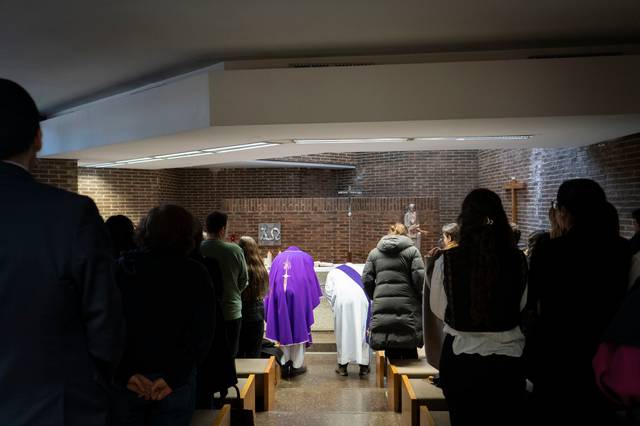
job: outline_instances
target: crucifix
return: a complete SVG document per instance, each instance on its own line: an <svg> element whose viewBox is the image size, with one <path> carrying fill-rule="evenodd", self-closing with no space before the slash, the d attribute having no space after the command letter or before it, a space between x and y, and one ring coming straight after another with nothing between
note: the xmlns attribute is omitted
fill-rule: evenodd
<svg viewBox="0 0 640 426"><path fill-rule="evenodd" d="M346 191L338 191L338 194L343 195L348 195L348 210L347 214L348 220L348 245L347 262L352 262L351 239L351 230L352 208L352 195L361 195L363 191L354 191L350 185Z"/></svg>
<svg viewBox="0 0 640 426"><path fill-rule="evenodd" d="M523 182L519 182L515 177L511 177L511 179L504 187L504 189L511 190L512 212L511 216L511 220L513 223L517 223L517 190L525 189L527 185Z"/></svg>
<svg viewBox="0 0 640 426"><path fill-rule="evenodd" d="M288 273L289 269L291 268L291 264L288 259L284 262L283 267L285 272L284 276L283 274L284 282L283 284L284 288L285 293L287 288L288 279L290 276Z"/></svg>

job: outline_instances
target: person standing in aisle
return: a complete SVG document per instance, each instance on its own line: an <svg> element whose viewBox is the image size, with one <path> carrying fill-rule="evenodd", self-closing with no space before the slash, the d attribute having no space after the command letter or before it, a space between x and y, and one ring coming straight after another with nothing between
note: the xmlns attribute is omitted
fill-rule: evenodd
<svg viewBox="0 0 640 426"><path fill-rule="evenodd" d="M237 356L239 345L242 322L242 308L241 293L248 287L248 276L247 267L242 249L237 244L224 242L227 231L227 225L228 215L217 211L210 214L206 220L206 229L208 237L201 245L201 252L204 257L212 258L216 260L222 271L223 284L222 305L223 314L226 324L227 336L234 359Z"/></svg>
<svg viewBox="0 0 640 426"><path fill-rule="evenodd" d="M43 145L38 110L32 98L20 85L5 79L0 79L0 230L0 334L2 341L0 352L0 424L16 426L107 426L110 417L108 389L113 371L121 355L124 344L124 326L121 297L114 280L111 247L105 226L93 201L89 198L36 182L29 171Z"/></svg>

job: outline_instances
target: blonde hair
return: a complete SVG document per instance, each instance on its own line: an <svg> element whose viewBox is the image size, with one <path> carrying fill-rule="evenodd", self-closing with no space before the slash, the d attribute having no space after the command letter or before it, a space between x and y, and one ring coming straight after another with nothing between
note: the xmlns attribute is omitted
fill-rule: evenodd
<svg viewBox="0 0 640 426"><path fill-rule="evenodd" d="M404 224L400 223L395 223L389 226L389 234L394 235L407 235L407 229Z"/></svg>

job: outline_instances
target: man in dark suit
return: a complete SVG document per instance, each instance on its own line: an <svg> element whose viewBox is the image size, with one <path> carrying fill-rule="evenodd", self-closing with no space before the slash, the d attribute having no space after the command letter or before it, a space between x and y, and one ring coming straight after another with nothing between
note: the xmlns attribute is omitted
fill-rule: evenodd
<svg viewBox="0 0 640 426"><path fill-rule="evenodd" d="M37 183L28 171L42 145L38 110L33 100L22 87L8 80L0 79L0 409L0 425L65 425L92 426L109 424L108 379L122 351L124 333L120 295L114 282L109 242L103 222L93 201L89 198Z"/></svg>

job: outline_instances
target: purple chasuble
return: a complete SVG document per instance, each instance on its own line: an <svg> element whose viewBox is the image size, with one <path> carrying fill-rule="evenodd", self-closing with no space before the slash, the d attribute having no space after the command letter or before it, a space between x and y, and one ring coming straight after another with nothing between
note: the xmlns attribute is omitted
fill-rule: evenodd
<svg viewBox="0 0 640 426"><path fill-rule="evenodd" d="M353 268L345 264L335 267L343 272L359 285L368 301L369 302L368 307L367 317L366 324L366 342L369 343L369 339L370 323L372 315L372 304L367 295L362 282L362 278L360 274Z"/></svg>
<svg viewBox="0 0 640 426"><path fill-rule="evenodd" d="M313 309L319 305L322 294L321 288L314 270L314 262L312 257L295 246L291 246L275 258L272 263L269 275L270 287L269 292L264 301L266 324L266 337L276 341L283 345L306 343L308 345L312 342L311 327L314 322Z"/></svg>

